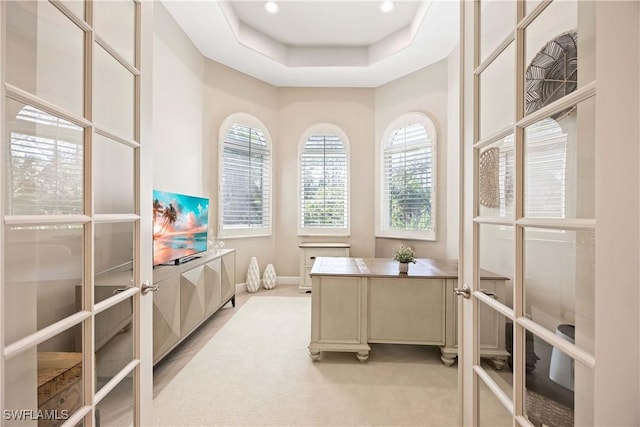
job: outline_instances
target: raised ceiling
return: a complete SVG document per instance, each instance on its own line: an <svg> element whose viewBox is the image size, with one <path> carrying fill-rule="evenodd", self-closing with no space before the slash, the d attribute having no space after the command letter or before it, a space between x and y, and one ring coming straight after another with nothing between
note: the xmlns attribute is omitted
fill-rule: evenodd
<svg viewBox="0 0 640 427"><path fill-rule="evenodd" d="M269 14L264 10L263 1L244 0L228 1L198 0L164 0L163 4L199 50L206 57L276 86L301 87L376 87L445 58L458 43L459 27L459 4L452 0L396 0L394 10L388 14L380 12L380 1L367 0L349 1L325 0L279 0L279 13Z"/></svg>

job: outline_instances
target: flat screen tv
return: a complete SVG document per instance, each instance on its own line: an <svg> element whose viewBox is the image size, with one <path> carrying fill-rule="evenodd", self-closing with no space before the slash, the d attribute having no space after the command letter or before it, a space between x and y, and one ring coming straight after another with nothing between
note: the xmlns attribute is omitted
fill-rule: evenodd
<svg viewBox="0 0 640 427"><path fill-rule="evenodd" d="M154 228L153 232L154 260L154 265L167 264L178 264L194 258L196 254L207 250L209 199L187 195L153 190L153 212Z"/></svg>

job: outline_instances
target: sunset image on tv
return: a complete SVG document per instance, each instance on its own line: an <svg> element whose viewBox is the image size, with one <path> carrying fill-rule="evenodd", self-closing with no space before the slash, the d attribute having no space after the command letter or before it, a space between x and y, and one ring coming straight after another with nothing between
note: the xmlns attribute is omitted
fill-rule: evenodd
<svg viewBox="0 0 640 427"><path fill-rule="evenodd" d="M180 194L165 192L154 190L153 195L153 217L154 227L153 232L154 254L154 265L162 264L170 262L176 262L182 259L207 250L208 213L209 199Z"/></svg>

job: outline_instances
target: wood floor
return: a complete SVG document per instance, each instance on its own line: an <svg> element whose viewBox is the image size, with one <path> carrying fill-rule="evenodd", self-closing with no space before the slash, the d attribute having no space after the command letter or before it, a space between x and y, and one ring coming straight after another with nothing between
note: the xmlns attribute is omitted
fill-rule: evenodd
<svg viewBox="0 0 640 427"><path fill-rule="evenodd" d="M153 392L155 397L171 380L225 324L251 296L286 296L310 298L310 294L299 292L297 285L279 285L271 290L260 289L258 292L250 294L244 291L236 294L236 307L232 307L231 302L219 310L197 329L186 339L159 362L154 366L154 383Z"/></svg>

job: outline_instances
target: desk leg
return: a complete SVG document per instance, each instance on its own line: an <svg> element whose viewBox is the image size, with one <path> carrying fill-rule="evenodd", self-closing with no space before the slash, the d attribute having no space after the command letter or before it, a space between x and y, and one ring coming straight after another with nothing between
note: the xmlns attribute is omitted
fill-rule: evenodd
<svg viewBox="0 0 640 427"><path fill-rule="evenodd" d="M441 361L447 366L451 366L455 363L457 356L457 350L452 352L448 350L444 347L440 347L441 353Z"/></svg>
<svg viewBox="0 0 640 427"><path fill-rule="evenodd" d="M313 362L320 360L321 356L321 351L317 350L309 350L310 356Z"/></svg>
<svg viewBox="0 0 640 427"><path fill-rule="evenodd" d="M365 352L357 352L356 355L358 359L361 363L363 363L367 361L369 357L369 352L367 351Z"/></svg>

